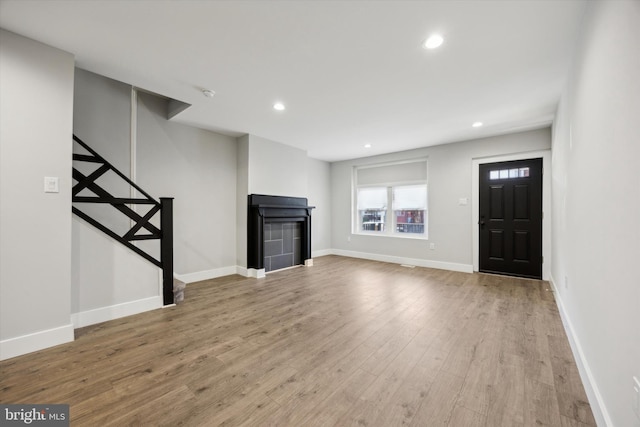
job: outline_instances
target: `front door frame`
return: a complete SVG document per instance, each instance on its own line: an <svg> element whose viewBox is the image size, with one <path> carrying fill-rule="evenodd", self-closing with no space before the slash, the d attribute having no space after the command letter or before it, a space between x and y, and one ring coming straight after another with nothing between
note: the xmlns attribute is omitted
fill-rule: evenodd
<svg viewBox="0 0 640 427"><path fill-rule="evenodd" d="M473 269L474 273L479 271L479 168L480 164L537 158L542 158L543 170L543 194L542 207L543 211L542 228L542 246L543 250L542 279L549 280L550 276L551 246L551 154L550 150L533 151L490 157L472 158L472 223Z"/></svg>

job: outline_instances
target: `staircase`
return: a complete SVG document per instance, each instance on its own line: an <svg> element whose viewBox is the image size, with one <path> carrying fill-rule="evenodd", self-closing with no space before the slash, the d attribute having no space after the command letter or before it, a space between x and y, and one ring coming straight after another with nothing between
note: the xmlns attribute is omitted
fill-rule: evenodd
<svg viewBox="0 0 640 427"><path fill-rule="evenodd" d="M163 270L163 304L166 306L174 303L173 274L173 198L161 197L158 202L79 138L73 134L74 149L73 160L73 178L75 182L72 191L72 212L76 215ZM128 219L125 233L114 231L113 223L109 226L98 219L97 210L91 207L101 206L100 212L110 207ZM122 187L130 190L130 197L116 197L96 181L102 179L106 184L107 179L112 184L117 180ZM137 241L159 241L159 256L149 249L141 248ZM81 150L86 154L75 154ZM142 214L137 211L147 211Z"/></svg>

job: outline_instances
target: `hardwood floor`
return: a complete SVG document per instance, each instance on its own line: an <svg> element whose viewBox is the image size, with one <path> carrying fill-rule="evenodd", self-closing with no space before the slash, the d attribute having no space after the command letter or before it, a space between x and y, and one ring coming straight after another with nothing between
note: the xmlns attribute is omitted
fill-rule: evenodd
<svg viewBox="0 0 640 427"><path fill-rule="evenodd" d="M176 307L153 311L77 330L75 342L1 362L0 403L70 403L71 426L140 425L169 426L310 426L314 425L395 426L579 426L595 424L552 294L546 282L478 274L469 274L329 256L314 259L315 266L275 272L260 280L231 276L186 286L185 302Z"/></svg>

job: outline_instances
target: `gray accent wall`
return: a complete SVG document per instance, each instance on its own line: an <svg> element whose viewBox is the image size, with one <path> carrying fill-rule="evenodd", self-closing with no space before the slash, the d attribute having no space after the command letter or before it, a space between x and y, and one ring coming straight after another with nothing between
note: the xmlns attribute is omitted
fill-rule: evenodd
<svg viewBox="0 0 640 427"><path fill-rule="evenodd" d="M0 359L73 340L73 331L70 321L71 243L71 176L74 58L71 54L4 30L0 30L0 214ZM44 176L59 177L59 193L44 193Z"/></svg>
<svg viewBox="0 0 640 427"><path fill-rule="evenodd" d="M336 250L404 259L430 261L436 265L471 268L473 263L472 230L472 160L476 159L509 154L548 150L551 145L550 127L530 131L436 146L390 154L332 163L331 167L332 225L332 247ZM428 240L366 235L352 233L352 176L354 167L415 159L427 157L428 193ZM467 198L467 206L459 206L459 198ZM434 244L435 248L431 250L429 244Z"/></svg>

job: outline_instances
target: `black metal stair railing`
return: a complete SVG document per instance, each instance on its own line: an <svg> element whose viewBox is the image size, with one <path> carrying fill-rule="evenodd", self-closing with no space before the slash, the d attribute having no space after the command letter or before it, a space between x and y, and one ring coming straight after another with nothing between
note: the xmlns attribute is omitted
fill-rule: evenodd
<svg viewBox="0 0 640 427"><path fill-rule="evenodd" d="M133 225L122 236L81 210L76 206L72 206L73 213L138 254L163 270L163 299L164 305L169 305L174 303L173 284L173 226L172 213L173 198L161 197L159 202L153 198L75 135L73 135L74 142L80 145L88 154L73 154L73 162L84 162L99 165L93 172L84 174L74 166L72 176L76 183L72 190L72 203L108 204L130 219ZM115 197L96 182L99 178L104 176L107 172L113 172L144 197L134 198ZM159 259L131 242L137 241L158 239L160 243L160 255ZM141 215L127 205L151 205L146 214ZM153 225L150 221L160 212L160 227ZM78 195L85 190L92 193L96 196L82 196Z"/></svg>

